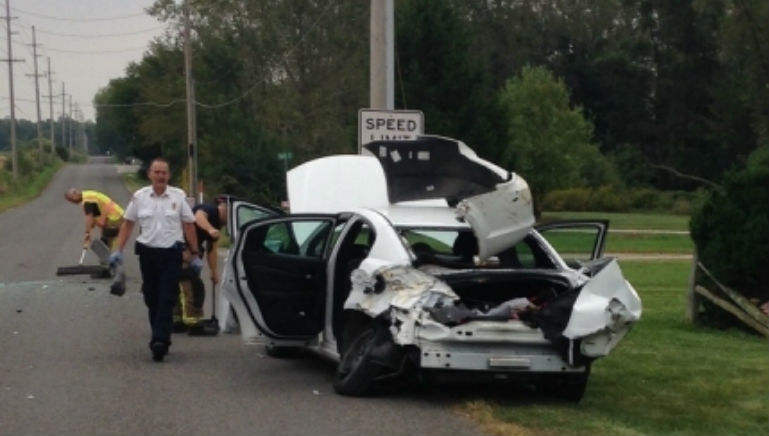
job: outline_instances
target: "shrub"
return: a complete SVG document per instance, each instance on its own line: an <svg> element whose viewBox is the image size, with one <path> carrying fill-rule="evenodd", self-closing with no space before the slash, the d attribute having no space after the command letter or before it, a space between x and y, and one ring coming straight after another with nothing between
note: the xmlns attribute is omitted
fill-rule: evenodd
<svg viewBox="0 0 769 436"><path fill-rule="evenodd" d="M738 171L731 171L726 174L722 183L722 189L713 191L701 207L694 213L690 222L690 230L701 261L722 283L739 291L749 298L753 297L762 301L769 300L769 219L769 201L769 164L751 166Z"/></svg>
<svg viewBox="0 0 769 436"><path fill-rule="evenodd" d="M58 156L65 162L69 160L69 152L68 148L59 146L58 145L55 149L55 150Z"/></svg>
<svg viewBox="0 0 769 436"><path fill-rule="evenodd" d="M544 210L553 211L594 211L613 212L636 211L657 211L685 215L689 215L694 205L703 194L699 192L669 191L657 191L649 188L619 189L609 184L595 188L580 187L552 191L545 195L542 205Z"/></svg>

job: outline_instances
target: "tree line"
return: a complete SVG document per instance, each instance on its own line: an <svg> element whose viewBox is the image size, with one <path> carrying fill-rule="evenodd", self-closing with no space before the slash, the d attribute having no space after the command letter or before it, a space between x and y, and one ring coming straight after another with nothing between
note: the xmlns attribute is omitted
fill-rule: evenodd
<svg viewBox="0 0 769 436"><path fill-rule="evenodd" d="M522 174L531 183L536 199L554 190L577 186L649 187L662 190L697 188L701 180L719 180L728 169L745 164L752 151L769 146L769 2L763 0L395 0L395 108L420 110L425 114L425 132L460 138L484 157ZM198 132L199 173L208 193L226 192L275 205L284 196L282 152L292 152L291 166L331 153L354 153L357 148L357 109L368 107L369 81L369 1L352 0L189 0L191 21ZM174 0L157 0L148 11L168 24L167 34L153 42L143 57L96 95L96 145L120 156L132 155L145 160L162 153L178 171L186 166L186 112L181 11Z"/></svg>

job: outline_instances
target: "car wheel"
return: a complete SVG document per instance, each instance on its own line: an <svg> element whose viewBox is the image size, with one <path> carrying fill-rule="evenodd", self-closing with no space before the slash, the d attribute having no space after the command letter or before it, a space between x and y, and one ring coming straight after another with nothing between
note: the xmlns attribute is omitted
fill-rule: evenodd
<svg viewBox="0 0 769 436"><path fill-rule="evenodd" d="M369 392L376 376L381 372L381 367L372 361L370 354L374 346L377 334L376 325L371 325L364 328L356 335L350 335L352 339L345 342L346 348L338 365L333 385L336 392L343 395L354 396L363 396Z"/></svg>
<svg viewBox="0 0 769 436"><path fill-rule="evenodd" d="M269 356L275 358L285 358L292 357L296 356L297 352L298 351L296 347L278 346L271 344L266 343L264 346L265 353Z"/></svg>
<svg viewBox="0 0 769 436"><path fill-rule="evenodd" d="M547 393L552 396L567 401L576 403L580 401L584 395L588 381L590 372L590 365L587 365L585 371L580 373L574 373L559 375L553 379L547 380L544 386Z"/></svg>

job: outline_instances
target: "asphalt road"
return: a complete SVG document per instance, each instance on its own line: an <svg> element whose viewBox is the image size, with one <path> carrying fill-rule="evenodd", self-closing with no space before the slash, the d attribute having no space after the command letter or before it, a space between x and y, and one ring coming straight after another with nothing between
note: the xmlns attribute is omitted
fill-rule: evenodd
<svg viewBox="0 0 769 436"><path fill-rule="evenodd" d="M172 350L164 363L153 363L147 345L149 330L139 288L137 259L127 251L128 292L121 298L108 294L109 281L82 276L55 276L57 267L78 263L82 238L82 213L62 196L68 187L100 189L125 206L130 196L121 183L115 166L93 158L91 163L64 167L41 196L26 205L0 213L0 435L76 434L123 435L165 434L170 435L233 435L260 434L283 435L325 435L478 434L481 430L455 411L455 405L476 395L463 389L418 386L372 398L349 398L336 395L331 387L334 365L312 355L289 359L274 359L264 356L262 346L244 344L238 335L223 334L215 337L174 336ZM89 253L85 263L95 263L96 257Z"/></svg>

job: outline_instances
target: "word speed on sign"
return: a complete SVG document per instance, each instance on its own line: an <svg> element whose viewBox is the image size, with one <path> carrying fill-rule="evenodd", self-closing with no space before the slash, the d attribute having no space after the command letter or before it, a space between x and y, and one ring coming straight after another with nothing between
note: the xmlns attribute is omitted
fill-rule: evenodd
<svg viewBox="0 0 769 436"><path fill-rule="evenodd" d="M380 140L405 140L416 139L417 135L422 135L424 131L423 112L415 110L389 110L359 109L359 145L361 146L370 142Z"/></svg>

